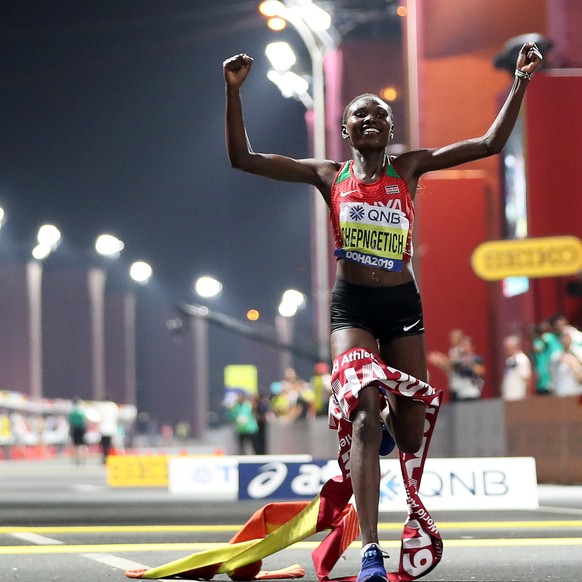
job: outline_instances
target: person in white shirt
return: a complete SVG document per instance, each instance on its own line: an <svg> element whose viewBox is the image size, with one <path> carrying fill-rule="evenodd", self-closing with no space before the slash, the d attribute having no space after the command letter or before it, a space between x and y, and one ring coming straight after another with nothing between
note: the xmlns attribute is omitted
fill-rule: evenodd
<svg viewBox="0 0 582 582"><path fill-rule="evenodd" d="M513 335L505 337L504 343L504 347L506 355L505 368L502 382L501 391L502 398L507 401L512 401L524 399L528 395L532 376L532 366L529 357L522 351L520 337Z"/></svg>
<svg viewBox="0 0 582 582"><path fill-rule="evenodd" d="M95 408L99 416L99 429L101 440L100 442L103 456L103 463L105 463L110 453L113 443L113 439L117 436L119 428L119 409L116 403L105 397L103 400L95 403Z"/></svg>
<svg viewBox="0 0 582 582"><path fill-rule="evenodd" d="M574 350L572 336L568 333L564 333L559 337L565 351L553 353L550 363L550 372L554 394L560 396L568 396L582 394L582 362Z"/></svg>

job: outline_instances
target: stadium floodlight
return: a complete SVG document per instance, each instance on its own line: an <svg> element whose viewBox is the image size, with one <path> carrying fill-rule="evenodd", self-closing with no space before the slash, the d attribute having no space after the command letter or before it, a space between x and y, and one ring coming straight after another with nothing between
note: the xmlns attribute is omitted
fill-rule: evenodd
<svg viewBox="0 0 582 582"><path fill-rule="evenodd" d="M300 308L304 307L306 299L304 294L294 289L289 289L284 292L278 310L279 314L284 317L293 317Z"/></svg>
<svg viewBox="0 0 582 582"><path fill-rule="evenodd" d="M152 267L147 263L143 261L135 261L131 266L129 272L131 278L136 282L143 285L147 284L153 273Z"/></svg>
<svg viewBox="0 0 582 582"><path fill-rule="evenodd" d="M37 234L37 238L38 244L33 248L32 253L33 258L39 261L46 259L59 245L61 241L61 232L56 226L49 224L45 224L40 227Z"/></svg>
<svg viewBox="0 0 582 582"><path fill-rule="evenodd" d="M124 245L123 241L112 235L108 234L101 234L96 240L95 245L95 249L98 254L105 256L113 257L117 257L123 249Z"/></svg>
<svg viewBox="0 0 582 582"><path fill-rule="evenodd" d="M59 229L55 226L50 224L45 224L39 228L37 238L39 245L46 245L53 249L59 244L61 237L61 233Z"/></svg>
<svg viewBox="0 0 582 582"><path fill-rule="evenodd" d="M202 276L197 279L194 286L195 292L200 296L205 298L209 298L217 296L221 292L222 288L222 283L213 277L209 276Z"/></svg>
<svg viewBox="0 0 582 582"><path fill-rule="evenodd" d="M287 42L282 41L278 42L273 42L268 44L265 48L265 53L272 67L277 71L288 71L297 62L297 58L291 46Z"/></svg>

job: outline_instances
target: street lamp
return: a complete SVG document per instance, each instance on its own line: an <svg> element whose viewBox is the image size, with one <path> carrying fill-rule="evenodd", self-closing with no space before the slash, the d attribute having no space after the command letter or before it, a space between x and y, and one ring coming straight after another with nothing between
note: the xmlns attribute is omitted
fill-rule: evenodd
<svg viewBox="0 0 582 582"><path fill-rule="evenodd" d="M129 273L132 280L136 282L141 285L146 285L149 281L153 273L152 267L148 263L141 261L135 261L130 267Z"/></svg>
<svg viewBox="0 0 582 582"><path fill-rule="evenodd" d="M312 67L312 92L309 96L307 84L300 86L289 70L279 70L274 66L267 77L280 88L284 96L298 98L313 115L312 147L314 159L326 159L325 101L324 76L324 56L337 47L337 34L331 24L331 18L327 12L309 0L287 0L283 2L276 0L265 0L258 9L266 18L283 20L294 28L300 36L309 53ZM312 241L313 263L312 270L315 323L319 360L329 360L329 324L328 307L330 290L328 216L328 208L318 192L314 187L312 225ZM268 54L278 54L272 48Z"/></svg>
<svg viewBox="0 0 582 582"><path fill-rule="evenodd" d="M216 279L210 276L202 276L197 279L194 285L194 289L197 294L201 297L206 298L211 298L217 296L221 292L222 288L222 283Z"/></svg>
<svg viewBox="0 0 582 582"><path fill-rule="evenodd" d="M193 425L196 436L203 437L206 433L208 425L209 394L210 390L209 357L209 323L207 318L209 311L206 306L194 306L198 315L192 318L192 332L194 359L194 403L193 414L194 420ZM208 299L218 296L222 290L222 283L214 277L206 275L198 278L194 284L195 293L203 298Z"/></svg>
<svg viewBox="0 0 582 582"><path fill-rule="evenodd" d="M289 44L285 42L277 42L268 44L265 49L265 53L273 68L267 72L267 78L278 87L282 95L286 98L294 98L301 101L307 110L313 109L313 100L309 92L309 82L303 77L290 70L293 65L296 61L295 53Z"/></svg>
<svg viewBox="0 0 582 582"><path fill-rule="evenodd" d="M91 316L91 334L93 346L92 355L93 359L92 364L92 380L93 384L92 389L94 400L103 400L106 395L106 373L105 350L105 290L107 274L104 268L91 267L88 272L88 285ZM102 234L95 240L95 251L102 256L113 259L117 259L124 247L123 241L110 234Z"/></svg>
<svg viewBox="0 0 582 582"><path fill-rule="evenodd" d="M284 291L278 310L279 315L276 316L275 325L279 342L284 345L289 346L293 346L294 323L292 319L296 314L298 310L305 306L306 299L304 294L294 289ZM281 378L284 372L287 368L293 368L293 355L291 349L283 349L280 356Z"/></svg>
<svg viewBox="0 0 582 582"><path fill-rule="evenodd" d="M40 227L37 236L37 244L32 251L32 257L38 260L42 260L49 256L58 246L60 244L61 234L58 228L53 225L47 224Z"/></svg>
<svg viewBox="0 0 582 582"><path fill-rule="evenodd" d="M108 256L113 258L117 258L123 249L124 245L123 241L112 235L108 234L101 234L96 240L95 245L95 249L97 253L103 256Z"/></svg>
<svg viewBox="0 0 582 582"><path fill-rule="evenodd" d="M37 235L37 244L32 251L32 257L36 260L28 262L27 269L27 274L29 305L30 370L30 393L33 398L41 398L43 394L43 360L42 353L43 349L42 338L42 285L43 269L42 262L57 248L61 241L61 232L55 225L45 224L39 228ZM4 214L2 210L2 219Z"/></svg>
<svg viewBox="0 0 582 582"><path fill-rule="evenodd" d="M292 317L296 314L297 310L305 305L305 295L297 290L291 289L285 291L278 309L280 315L287 318Z"/></svg>

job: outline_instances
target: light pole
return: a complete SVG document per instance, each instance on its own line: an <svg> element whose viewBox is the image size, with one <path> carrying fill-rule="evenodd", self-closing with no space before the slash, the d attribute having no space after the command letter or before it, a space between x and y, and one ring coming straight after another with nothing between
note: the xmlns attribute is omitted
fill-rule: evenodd
<svg viewBox="0 0 582 582"><path fill-rule="evenodd" d="M293 289L289 289L284 292L278 310L278 314L275 320L275 325L278 339L282 346L289 346L286 348L282 348L280 354L281 377L284 377L285 370L289 368L294 368L293 361L293 354L290 348L293 346L294 325L293 318L299 309L305 306L305 297L303 293Z"/></svg>
<svg viewBox="0 0 582 582"><path fill-rule="evenodd" d="M299 34L309 53L312 67L312 94L307 98L307 86L301 94L296 91L293 95L301 100L313 116L312 145L314 159L326 159L325 102L324 56L330 51L336 48L337 35L331 26L331 19L328 13L310 1L287 0L283 2L276 0L267 0L259 6L260 12L268 18L276 18L290 24ZM329 359L329 340L330 328L328 310L330 290L330 280L329 257L330 250L328 218L329 211L319 192L315 188L312 200L312 266L314 317L319 360L325 361ZM277 77L271 73L269 77L274 83Z"/></svg>
<svg viewBox="0 0 582 582"><path fill-rule="evenodd" d="M195 437L202 438L207 433L210 382L209 375L209 323L207 317L209 310L204 306L198 306L198 315L192 318L192 328L194 359L194 389L193 432ZM222 290L222 283L213 277L209 276L201 276L194 282L194 289L197 295L206 299L210 299L219 295Z"/></svg>
<svg viewBox="0 0 582 582"><path fill-rule="evenodd" d="M42 262L57 248L61 241L61 234L58 228L53 225L45 224L38 229L37 244L32 251L32 256L35 260L28 263L27 268L27 283L29 299L30 374L30 395L34 398L41 398L43 394L43 374L42 369L43 365L42 324L42 277L43 269ZM4 214L2 210L2 219Z"/></svg>
<svg viewBox="0 0 582 582"><path fill-rule="evenodd" d="M105 333L105 288L107 276L105 269L101 268L91 267L88 273L88 283L91 317L92 359L92 395L95 400L103 400L106 395ZM95 249L98 254L110 259L117 259L124 247L124 243L115 236L108 234L103 234L97 237L95 244Z"/></svg>
<svg viewBox="0 0 582 582"><path fill-rule="evenodd" d="M137 331L136 321L139 290L124 295L123 303L125 363L124 370L124 399L127 404L137 404L137 354L136 335ZM153 274L153 269L149 264L143 261L134 261L129 268L129 277L139 286L146 286L149 282Z"/></svg>

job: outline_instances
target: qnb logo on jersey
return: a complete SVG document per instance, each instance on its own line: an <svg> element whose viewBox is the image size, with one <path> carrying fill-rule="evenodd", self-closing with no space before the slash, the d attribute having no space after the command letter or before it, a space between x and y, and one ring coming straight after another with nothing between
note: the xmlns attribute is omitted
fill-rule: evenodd
<svg viewBox="0 0 582 582"><path fill-rule="evenodd" d="M382 205L375 205L356 203L349 203L343 204L340 210L340 222L364 222L368 224L376 224L390 226L401 226L408 223L406 216L402 209L401 201L398 199L392 199L388 204Z"/></svg>
<svg viewBox="0 0 582 582"><path fill-rule="evenodd" d="M365 215L365 211L363 207L361 205L357 205L355 206L351 206L349 210L349 218L355 221L359 221L363 219Z"/></svg>

